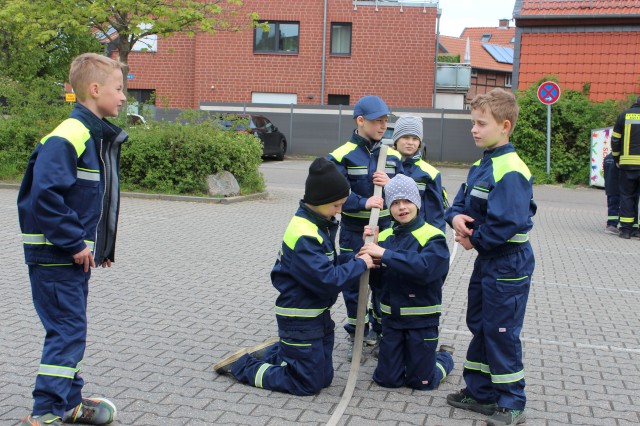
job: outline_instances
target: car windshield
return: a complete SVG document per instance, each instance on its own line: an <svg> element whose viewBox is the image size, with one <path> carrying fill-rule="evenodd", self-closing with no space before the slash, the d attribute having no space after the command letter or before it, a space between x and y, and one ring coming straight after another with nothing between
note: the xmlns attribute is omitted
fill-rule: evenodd
<svg viewBox="0 0 640 426"><path fill-rule="evenodd" d="M391 139L393 135L394 129L393 127L387 127L387 128L382 138L383 139Z"/></svg>

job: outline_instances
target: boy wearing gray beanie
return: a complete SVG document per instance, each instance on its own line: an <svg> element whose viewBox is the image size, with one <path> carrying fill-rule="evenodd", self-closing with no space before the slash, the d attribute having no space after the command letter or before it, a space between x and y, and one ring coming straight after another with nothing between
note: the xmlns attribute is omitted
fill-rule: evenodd
<svg viewBox="0 0 640 426"><path fill-rule="evenodd" d="M393 136L394 147L402 156L404 174L412 178L418 184L422 206L420 214L426 222L445 232L446 228L444 217L444 209L446 205L446 195L442 186L440 172L421 158L420 148L423 140L423 122L421 117L412 115L403 115L396 121Z"/></svg>
<svg viewBox="0 0 640 426"><path fill-rule="evenodd" d="M418 213L421 203L418 187L412 179L403 175L396 175L385 187L385 198L395 222L395 226L380 232L377 243L367 243L360 249L360 254L368 254L381 264L380 270L371 270L371 286L379 289L382 315L382 336L379 347L378 362L372 379L381 386L393 388L404 386L420 390L431 390L437 388L440 383L453 369L453 347L443 345L437 352L439 318L441 313L442 287L449 269L449 252L444 233L426 222ZM372 235L371 229L367 226L364 235Z"/></svg>

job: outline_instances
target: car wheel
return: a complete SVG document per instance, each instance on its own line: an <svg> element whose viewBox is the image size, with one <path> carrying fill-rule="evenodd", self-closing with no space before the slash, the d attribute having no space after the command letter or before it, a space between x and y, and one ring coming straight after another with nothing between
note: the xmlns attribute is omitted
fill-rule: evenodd
<svg viewBox="0 0 640 426"><path fill-rule="evenodd" d="M276 160L281 161L283 160L286 152L286 140L283 138L282 138L279 143L279 149L275 157Z"/></svg>

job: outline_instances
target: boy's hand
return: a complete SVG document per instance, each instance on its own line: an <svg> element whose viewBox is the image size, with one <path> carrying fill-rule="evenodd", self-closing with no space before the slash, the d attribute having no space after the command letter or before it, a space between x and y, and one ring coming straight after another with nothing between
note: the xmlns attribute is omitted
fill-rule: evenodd
<svg viewBox="0 0 640 426"><path fill-rule="evenodd" d="M384 172L380 171L375 171L372 176L374 185L382 186L383 187L388 183L390 179L388 175Z"/></svg>
<svg viewBox="0 0 640 426"><path fill-rule="evenodd" d="M373 258L367 254L360 254L356 255L356 258L359 258L365 261L368 270L369 269L376 268L377 266L374 262Z"/></svg>
<svg viewBox="0 0 640 426"><path fill-rule="evenodd" d="M107 259L101 264L102 268L109 267L113 266L112 265L112 261L109 259Z"/></svg>
<svg viewBox="0 0 640 426"><path fill-rule="evenodd" d="M79 265L83 265L84 272L88 272L90 268L95 268L95 262L91 251L89 247L85 247L82 251L73 255L74 263Z"/></svg>
<svg viewBox="0 0 640 426"><path fill-rule="evenodd" d="M472 243L470 241L469 237L463 237L457 234L456 235L454 239L454 240L464 247L467 250L473 249L474 247Z"/></svg>
<svg viewBox="0 0 640 426"><path fill-rule="evenodd" d="M368 199L367 200L365 207L368 210L375 208L383 209L384 203L384 201L382 197L377 196L373 196Z"/></svg>
<svg viewBox="0 0 640 426"><path fill-rule="evenodd" d="M365 243L358 253L360 255L364 254L368 254L376 260L380 260L385 252L385 249L372 242L368 242L370 243Z"/></svg>
<svg viewBox="0 0 640 426"><path fill-rule="evenodd" d="M452 220L452 226L457 236L469 238L473 233L473 229L468 226L468 222L469 223L475 222L473 218L467 215L461 214L457 214Z"/></svg>
<svg viewBox="0 0 640 426"><path fill-rule="evenodd" d="M374 240L373 241L377 243L379 231L379 227L377 225L376 228L375 235L373 232L370 226L369 225L365 225L363 236L363 240L367 241L366 240L366 237L370 236L374 236Z"/></svg>

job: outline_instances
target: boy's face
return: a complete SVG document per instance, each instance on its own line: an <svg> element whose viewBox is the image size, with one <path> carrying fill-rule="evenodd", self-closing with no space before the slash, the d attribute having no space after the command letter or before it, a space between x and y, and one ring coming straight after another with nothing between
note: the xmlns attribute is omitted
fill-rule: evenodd
<svg viewBox="0 0 640 426"><path fill-rule="evenodd" d="M417 136L407 135L399 138L396 142L396 149L401 155L404 158L412 157L417 151L420 145L420 140Z"/></svg>
<svg viewBox="0 0 640 426"><path fill-rule="evenodd" d="M342 207L348 198L346 197L328 204L321 205L317 206L311 206L311 208L326 219L330 220L333 217L338 214L342 212Z"/></svg>
<svg viewBox="0 0 640 426"><path fill-rule="evenodd" d="M361 116L357 117L358 134L364 138L372 142L381 140L387 127L388 117L389 116L385 115L373 120L368 120Z"/></svg>
<svg viewBox="0 0 640 426"><path fill-rule="evenodd" d="M406 224L413 220L417 215L418 209L416 205L409 201L404 199L398 199L393 202L390 207L390 211L395 221L402 225Z"/></svg>
<svg viewBox="0 0 640 426"><path fill-rule="evenodd" d="M105 80L104 84L96 83L91 92L94 98L96 111L94 111L99 118L108 117L117 117L125 102L126 98L123 89L123 75L121 70L115 68L108 76Z"/></svg>
<svg viewBox="0 0 640 426"><path fill-rule="evenodd" d="M511 128L511 123L507 119L501 122L497 122L489 110L481 109L472 109L471 113L472 119L472 133L476 146L480 148L489 149L504 145L509 142L509 132Z"/></svg>

